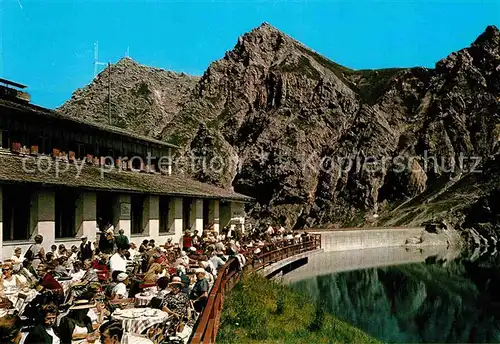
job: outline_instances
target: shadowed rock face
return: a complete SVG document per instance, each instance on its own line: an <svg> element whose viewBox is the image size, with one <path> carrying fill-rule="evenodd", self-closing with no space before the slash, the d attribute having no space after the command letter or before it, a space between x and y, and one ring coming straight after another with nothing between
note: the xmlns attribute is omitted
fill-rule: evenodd
<svg viewBox="0 0 500 344"><path fill-rule="evenodd" d="M437 63L435 69L418 68L355 71L333 63L268 24L264 24L239 38L236 46L221 59L212 63L200 79L144 67L129 60L121 60L112 70L118 81L112 97L120 100L112 119L123 127L170 141L182 146L177 156L185 158L192 154L206 158L205 169L190 169L187 161L176 166L203 181L234 189L256 198L258 203L251 211L256 218L278 220L292 227L327 225L361 225L368 214L380 213L378 224L414 224L449 213L457 224L462 223L464 211L484 194L485 189L472 187L491 182L469 172L476 161L460 157L477 156L483 166L496 151L500 133L499 101L500 97L500 31L490 26L470 47L452 54ZM60 111L103 121L107 116L107 79L104 71L92 84L76 92ZM137 103L145 110L134 110Z"/></svg>

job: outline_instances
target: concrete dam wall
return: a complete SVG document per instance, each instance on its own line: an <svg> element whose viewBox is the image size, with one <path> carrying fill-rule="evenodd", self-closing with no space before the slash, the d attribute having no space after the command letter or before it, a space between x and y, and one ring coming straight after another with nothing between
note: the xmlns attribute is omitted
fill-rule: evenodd
<svg viewBox="0 0 500 344"><path fill-rule="evenodd" d="M424 231L424 228L418 227L412 228L384 228L362 229L338 230L310 232L321 234L321 245L325 252L334 251L356 250L370 248L390 247L397 246L403 246L410 237L420 237Z"/></svg>

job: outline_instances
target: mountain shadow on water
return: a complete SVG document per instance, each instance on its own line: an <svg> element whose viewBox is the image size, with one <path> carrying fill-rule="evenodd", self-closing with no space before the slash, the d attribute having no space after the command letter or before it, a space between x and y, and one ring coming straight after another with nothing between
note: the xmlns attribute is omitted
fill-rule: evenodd
<svg viewBox="0 0 500 344"><path fill-rule="evenodd" d="M429 261L419 264L411 264L338 273L297 282L292 285L294 289L307 293L315 300L322 299L325 303L329 312L359 328L382 341L398 343L407 342L500 342L500 267L498 255L488 256L474 261L464 258L449 262Z"/></svg>

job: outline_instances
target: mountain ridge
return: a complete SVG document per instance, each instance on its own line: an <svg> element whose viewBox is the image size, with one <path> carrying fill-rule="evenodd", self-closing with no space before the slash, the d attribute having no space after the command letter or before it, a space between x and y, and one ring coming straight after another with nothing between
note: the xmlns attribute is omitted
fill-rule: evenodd
<svg viewBox="0 0 500 344"><path fill-rule="evenodd" d="M436 62L435 68L416 67L375 70L353 70L333 62L267 23L239 37L235 47L220 59L211 63L202 77L170 76L163 85L156 77L145 95L137 94L137 85L155 75L134 66L116 69L117 79L126 86L124 106L130 108L142 95L149 108L131 117L149 124L139 126L118 116L123 126L179 145L177 171L189 174L202 181L237 190L257 198L257 203L250 212L257 222L276 221L293 228L363 224L374 214L382 214L378 223L412 223L451 216L456 226L461 226L460 216L434 206L433 189L447 195L457 181L472 179L470 171L449 171L449 165L458 159L460 153L482 157L484 164L491 164L490 156L495 155L500 131L500 30L491 25L468 47L455 52ZM102 108L88 100L84 107L78 102L96 93L105 104L106 90L104 71L85 89L78 92L59 110L76 115L93 116L101 120L108 115ZM192 154L204 158L206 162L223 161L221 169L203 169L203 163L194 163L194 170L187 161ZM335 159L347 157L360 160L361 170L345 170ZM367 158L389 159L387 165L374 172L365 170L370 163ZM400 214L405 204L419 198L425 203L408 211L413 217ZM397 173L395 158L403 160L408 168ZM477 199L462 203L461 214L465 214ZM161 107L151 94L162 91ZM426 161L427 156L435 157L442 166ZM137 77L131 81L126 75L127 70Z"/></svg>

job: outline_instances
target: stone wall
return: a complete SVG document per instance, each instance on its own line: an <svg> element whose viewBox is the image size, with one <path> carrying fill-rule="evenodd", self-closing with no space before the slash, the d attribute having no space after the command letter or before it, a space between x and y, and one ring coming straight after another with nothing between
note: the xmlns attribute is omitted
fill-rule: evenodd
<svg viewBox="0 0 500 344"><path fill-rule="evenodd" d="M424 233L424 228L395 228L373 229L345 230L326 231L316 232L321 234L322 248L326 251L337 251L352 250L372 248L398 246L402 246L406 244L408 239L415 237L419 237Z"/></svg>

